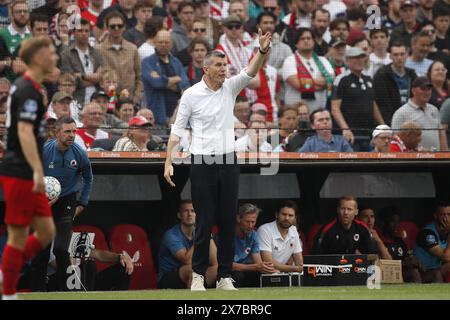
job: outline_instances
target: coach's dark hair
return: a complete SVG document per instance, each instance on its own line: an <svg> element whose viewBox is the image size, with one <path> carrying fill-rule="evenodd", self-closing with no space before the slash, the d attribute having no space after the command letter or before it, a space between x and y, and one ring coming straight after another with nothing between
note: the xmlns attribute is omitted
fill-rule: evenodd
<svg viewBox="0 0 450 320"><path fill-rule="evenodd" d="M35 54L43 48L49 47L53 45L53 43L51 39L47 36L38 36L40 37L35 37L29 38L26 40L22 42L21 47L19 51L19 57L26 65L30 64Z"/></svg>
<svg viewBox="0 0 450 320"><path fill-rule="evenodd" d="M312 124L314 123L314 119L315 115L316 114L320 112L324 112L326 111L330 113L330 111L324 108L320 108L315 110L310 114L309 118L310 120L311 125Z"/></svg>
<svg viewBox="0 0 450 320"><path fill-rule="evenodd" d="M297 203L291 200L287 200L282 202L277 211L277 216L280 213L281 209L286 207L294 210L296 217L298 214L298 208Z"/></svg>
<svg viewBox="0 0 450 320"><path fill-rule="evenodd" d="M57 130L60 130L64 124L72 124L72 123L76 124L75 120L72 117L68 116L62 116L61 118L57 119L56 123L55 121L55 126Z"/></svg>

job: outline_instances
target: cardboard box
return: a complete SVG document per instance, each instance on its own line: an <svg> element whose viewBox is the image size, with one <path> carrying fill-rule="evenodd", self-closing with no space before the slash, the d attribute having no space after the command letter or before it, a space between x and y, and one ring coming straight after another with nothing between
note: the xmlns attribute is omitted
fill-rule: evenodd
<svg viewBox="0 0 450 320"><path fill-rule="evenodd" d="M401 260L389 260L379 259L376 263L376 264L381 270L381 283L390 284L392 284L403 283L402 270L402 264Z"/></svg>

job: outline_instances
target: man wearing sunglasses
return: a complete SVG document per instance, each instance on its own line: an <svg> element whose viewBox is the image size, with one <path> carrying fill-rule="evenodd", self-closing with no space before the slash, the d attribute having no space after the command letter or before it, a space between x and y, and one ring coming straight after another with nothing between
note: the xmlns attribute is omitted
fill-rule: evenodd
<svg viewBox="0 0 450 320"><path fill-rule="evenodd" d="M139 55L137 47L123 38L123 34L125 30L125 19L122 14L116 11L112 11L105 19L105 23L108 30L108 35L104 42L94 47L100 51L108 67L116 71L121 78L117 88L117 92L122 92L122 90L126 89L134 103L138 104L141 102L142 92L142 83L140 78L141 72L141 68Z"/></svg>

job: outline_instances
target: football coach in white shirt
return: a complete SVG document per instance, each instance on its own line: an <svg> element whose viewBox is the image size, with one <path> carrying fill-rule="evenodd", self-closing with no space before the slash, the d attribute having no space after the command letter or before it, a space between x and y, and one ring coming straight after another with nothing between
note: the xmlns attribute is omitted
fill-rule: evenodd
<svg viewBox="0 0 450 320"><path fill-rule="evenodd" d="M196 213L196 221L192 262L193 269L191 287L191 291L204 291L204 276L209 263L209 249L212 225L217 222L219 242L217 255L218 259L217 289L228 290L235 290L231 276L234 253L235 219L238 207L239 167L235 153L234 122L233 111L236 97L249 83L251 79L257 75L264 62L264 58L270 49L271 33L264 34L259 30L258 38L260 46L259 50L246 68L237 75L226 80L227 66L227 59L224 53L220 51L211 51L204 60L204 75L201 81L185 91L181 98L176 120L172 128L169 140L164 172L164 177L171 186L175 186L171 179L173 175L172 157L187 125L191 125L192 141L189 150L191 154L191 169L190 173L192 202Z"/></svg>

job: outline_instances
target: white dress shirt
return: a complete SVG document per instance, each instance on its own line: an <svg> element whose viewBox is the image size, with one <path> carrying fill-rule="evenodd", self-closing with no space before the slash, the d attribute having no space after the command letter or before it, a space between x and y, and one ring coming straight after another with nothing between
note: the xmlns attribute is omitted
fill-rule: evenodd
<svg viewBox="0 0 450 320"><path fill-rule="evenodd" d="M260 251L266 251L272 253L272 258L278 262L282 264L287 264L287 263L293 254L302 253L302 247L298 232L295 226L290 227L287 234L285 238L283 239L277 227L277 223L276 220L272 222L264 224L258 228L257 232Z"/></svg>
<svg viewBox="0 0 450 320"><path fill-rule="evenodd" d="M236 98L240 91L247 86L252 78L248 75L244 69L237 75L225 80L221 88L216 91L211 90L206 84L203 79L199 82L185 91L181 98L176 120L172 128L171 132L180 139L183 135L188 123L191 125L192 141L189 150L192 155L220 155L235 152L234 126L234 118L233 111Z"/></svg>

